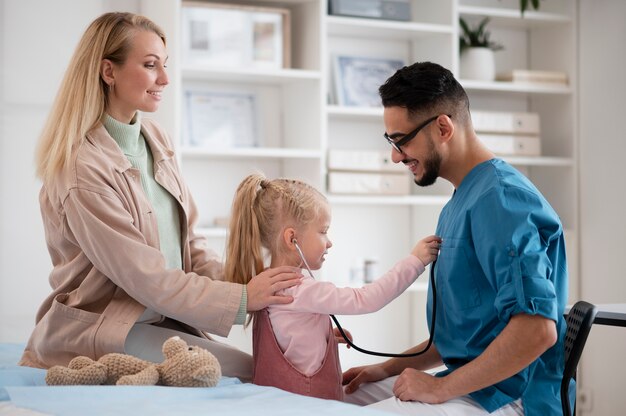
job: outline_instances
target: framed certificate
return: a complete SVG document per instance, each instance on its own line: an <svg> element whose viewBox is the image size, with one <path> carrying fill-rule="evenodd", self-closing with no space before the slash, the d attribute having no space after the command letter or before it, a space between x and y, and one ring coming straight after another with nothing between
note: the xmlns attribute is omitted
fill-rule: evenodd
<svg viewBox="0 0 626 416"><path fill-rule="evenodd" d="M288 9L200 2L184 2L182 10L182 60L189 65L229 67L248 67L276 69L290 66L290 14Z"/></svg>
<svg viewBox="0 0 626 416"><path fill-rule="evenodd" d="M378 92L379 87L397 70L401 68L405 65L404 61L400 59L389 59L365 57L339 56L335 56L333 60L334 64L334 70L335 92L337 104L344 106L373 107L377 107L381 106L381 102Z"/></svg>
<svg viewBox="0 0 626 416"><path fill-rule="evenodd" d="M185 123L186 131L184 138L184 146L199 148L213 148L254 147L259 145L258 141L256 123L257 114L256 107L256 97L253 93L196 90L186 90L185 95L186 117Z"/></svg>

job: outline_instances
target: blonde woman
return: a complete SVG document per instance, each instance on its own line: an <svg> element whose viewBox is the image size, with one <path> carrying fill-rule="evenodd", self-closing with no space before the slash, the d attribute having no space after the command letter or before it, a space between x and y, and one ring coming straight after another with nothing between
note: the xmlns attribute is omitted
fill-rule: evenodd
<svg viewBox="0 0 626 416"><path fill-rule="evenodd" d="M43 183L40 195L41 212L53 267L49 280L53 290L37 312L36 325L21 359L21 365L45 368L58 364L65 365L78 354L96 359L108 352L124 352L153 361L161 361L161 345L167 337L178 335L213 352L221 362L223 375L251 379L252 362L250 355L208 339L203 331L226 336L233 324L243 323L247 312L259 310L273 303L287 303L293 300L288 296L276 296L275 292L299 283L299 272L287 267L263 271L254 282L244 285L224 281L223 267L215 253L207 249L206 241L193 230L199 213L182 178L167 134L155 123L141 116L142 112L153 112L158 109L164 89L168 85L166 39L161 29L145 17L128 13L107 13L93 21L82 37L70 63L40 141L37 156L37 172Z"/></svg>
<svg viewBox="0 0 626 416"><path fill-rule="evenodd" d="M253 330L254 383L272 386L300 394L327 399L343 400L343 392L336 337L331 327L329 314L360 314L374 312L389 303L407 289L437 256L440 239L434 235L420 240L412 251L381 278L361 288L338 288L330 282L316 281L311 274L303 279L302 284L285 290L286 294L293 296L294 302L283 305L273 305L255 314ZM238 278L240 283L254 282L257 277L250 278L264 269L263 248L269 253L271 267L288 266L301 267L308 271L320 269L332 244L327 234L331 218L330 207L325 197L314 188L304 182L288 179L269 180L258 173L244 179L238 187L233 204L230 235L238 237L229 239L227 246L226 275Z"/></svg>

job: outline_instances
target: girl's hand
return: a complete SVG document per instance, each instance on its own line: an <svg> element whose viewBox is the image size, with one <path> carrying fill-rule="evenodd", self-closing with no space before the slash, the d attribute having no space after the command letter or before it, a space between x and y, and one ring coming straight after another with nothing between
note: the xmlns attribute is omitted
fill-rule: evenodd
<svg viewBox="0 0 626 416"><path fill-rule="evenodd" d="M247 311L251 312L260 310L272 304L285 304L290 303L294 300L292 296L276 295L275 293L281 290L300 284L303 276L299 268L287 266L282 266L277 268L267 269L262 272L249 281L246 287L247 293Z"/></svg>
<svg viewBox="0 0 626 416"><path fill-rule="evenodd" d="M425 266L436 260L442 240L442 239L434 235L431 235L419 241L416 245L411 252L411 254L419 258Z"/></svg>

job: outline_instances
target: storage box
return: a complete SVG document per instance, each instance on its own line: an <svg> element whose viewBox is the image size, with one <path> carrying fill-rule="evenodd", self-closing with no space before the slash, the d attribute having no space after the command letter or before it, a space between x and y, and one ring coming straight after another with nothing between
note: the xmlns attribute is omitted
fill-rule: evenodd
<svg viewBox="0 0 626 416"><path fill-rule="evenodd" d="M540 156L541 152L541 147L540 138L536 136L510 135L484 134L479 134L478 137L491 151L499 155L530 156Z"/></svg>
<svg viewBox="0 0 626 416"><path fill-rule="evenodd" d="M406 195L410 194L411 178L408 173L373 173L333 172L329 172L328 177L328 191L335 194L386 195Z"/></svg>
<svg viewBox="0 0 626 416"><path fill-rule="evenodd" d="M410 0L329 0L329 14L333 15L371 18L402 21L411 21L411 9Z"/></svg>
<svg viewBox="0 0 626 416"><path fill-rule="evenodd" d="M540 132L540 126L539 115L536 113L512 112L478 111L472 111L471 113L474 130L479 133L510 133L532 135L538 135Z"/></svg>
<svg viewBox="0 0 626 416"><path fill-rule="evenodd" d="M525 83L553 83L567 85L568 83L568 73L561 71L528 70L524 69L515 69L511 71L497 74L496 79L499 81L518 82Z"/></svg>
<svg viewBox="0 0 626 416"><path fill-rule="evenodd" d="M391 154L390 150L383 151L369 150L329 150L328 155L328 170L357 171L397 172L406 172L407 170L403 164L396 164L391 159Z"/></svg>

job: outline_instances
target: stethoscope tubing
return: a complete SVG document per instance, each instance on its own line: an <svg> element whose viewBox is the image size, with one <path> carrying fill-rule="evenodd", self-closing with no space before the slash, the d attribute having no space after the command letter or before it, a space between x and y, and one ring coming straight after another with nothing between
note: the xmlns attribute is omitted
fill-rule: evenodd
<svg viewBox="0 0 626 416"><path fill-rule="evenodd" d="M405 358L418 356L427 352L431 346L433 342L435 332L436 312L436 303L435 267L436 261L433 261L430 267L430 282L432 290L433 301L432 318L430 323L429 338L428 342L424 349L420 351L412 353L390 353L373 351L362 348L353 343L346 334L335 315L330 314L330 316L342 336L348 345L355 350L369 355L396 358ZM294 243L300 257L305 267L312 278L314 277L310 268L298 244L294 239Z"/></svg>
<svg viewBox="0 0 626 416"><path fill-rule="evenodd" d="M430 279L433 295L433 301L432 318L430 324L430 332L428 342L424 349L420 351L412 353L390 353L367 350L356 345L348 338L336 317L332 313L330 316L344 339L349 346L357 351L370 355L376 356L396 358L405 358L418 356L427 352L431 346L433 342L435 330L436 312L436 291L434 273L435 262L431 263L430 275Z"/></svg>

